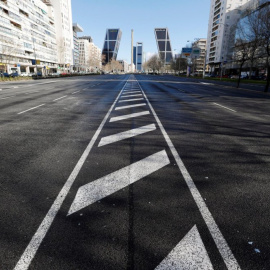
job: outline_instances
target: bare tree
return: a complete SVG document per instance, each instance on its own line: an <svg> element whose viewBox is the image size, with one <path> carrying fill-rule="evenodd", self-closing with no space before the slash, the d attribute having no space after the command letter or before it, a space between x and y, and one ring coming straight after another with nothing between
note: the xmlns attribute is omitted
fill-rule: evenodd
<svg viewBox="0 0 270 270"><path fill-rule="evenodd" d="M161 60L159 59L158 55L153 55L147 62L146 64L148 68L152 70L154 72L159 72L161 69L163 65Z"/></svg>

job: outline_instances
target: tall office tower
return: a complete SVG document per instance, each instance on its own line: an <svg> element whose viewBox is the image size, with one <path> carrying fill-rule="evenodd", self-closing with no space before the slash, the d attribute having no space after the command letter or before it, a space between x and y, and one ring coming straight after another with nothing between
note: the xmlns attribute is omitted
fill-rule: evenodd
<svg viewBox="0 0 270 270"><path fill-rule="evenodd" d="M142 69L143 61L143 43L141 42L137 42L136 45L136 60L134 64L135 64L135 67L137 71L142 71L143 67Z"/></svg>
<svg viewBox="0 0 270 270"><path fill-rule="evenodd" d="M207 48L207 58L206 63L210 65L212 73L218 70L222 64L226 64L230 59L231 50L233 46L234 39L235 33L235 28L243 10L248 2L254 2L258 0L211 0L210 14L209 19L208 27Z"/></svg>
<svg viewBox="0 0 270 270"><path fill-rule="evenodd" d="M57 69L57 57L55 25L54 17L52 13L52 8L40 0L31 1L23 0L18 1L10 0L1 0L0 5L0 71L10 73L42 73L55 72Z"/></svg>
<svg viewBox="0 0 270 270"><path fill-rule="evenodd" d="M73 56L73 69L74 71L78 71L79 69L79 44L77 34L79 32L83 32L83 28L78 24L77 23L73 23L73 41L74 45Z"/></svg>
<svg viewBox="0 0 270 270"><path fill-rule="evenodd" d="M120 43L122 35L122 31L119 29L107 29L106 32L105 40L103 49L102 54L102 64L105 65L111 61L112 59L116 60L117 58L118 51L120 46Z"/></svg>
<svg viewBox="0 0 270 270"><path fill-rule="evenodd" d="M74 47L73 40L73 28L72 17L71 0L42 0L45 2L50 2L54 9L55 22L57 42L58 52L58 60L59 64L63 71L70 71L73 64L73 51Z"/></svg>
<svg viewBox="0 0 270 270"><path fill-rule="evenodd" d="M169 35L168 28L155 28L155 35L159 53L160 58L165 64L169 64L173 58L172 50Z"/></svg>

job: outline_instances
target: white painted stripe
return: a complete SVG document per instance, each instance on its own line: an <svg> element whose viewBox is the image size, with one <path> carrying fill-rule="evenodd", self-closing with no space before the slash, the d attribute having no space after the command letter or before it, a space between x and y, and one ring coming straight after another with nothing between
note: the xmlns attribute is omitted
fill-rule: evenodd
<svg viewBox="0 0 270 270"><path fill-rule="evenodd" d="M141 116L150 114L150 112L148 111L142 111L144 112L134 113L130 114L116 117L111 118L110 121L110 122L114 122L124 120L126 119L133 118Z"/></svg>
<svg viewBox="0 0 270 270"><path fill-rule="evenodd" d="M172 270L189 269L210 270L214 270L214 269L207 252L204 245L197 228L196 224L189 232L181 241L169 254L160 264L155 270Z"/></svg>
<svg viewBox="0 0 270 270"><path fill-rule="evenodd" d="M227 107L221 105L217 103L213 103L218 106L226 109L231 111L236 112L236 111Z"/></svg>
<svg viewBox="0 0 270 270"><path fill-rule="evenodd" d="M46 104L41 104L41 105L34 107L31 108L27 110L23 111L17 114L23 114L24 113L32 110L45 105Z"/></svg>
<svg viewBox="0 0 270 270"><path fill-rule="evenodd" d="M67 96L62 96L62 97L52 100L55 101L65 98Z"/></svg>
<svg viewBox="0 0 270 270"><path fill-rule="evenodd" d="M142 96L142 94L134 94L132 95L122 95L121 98L131 97L135 97Z"/></svg>
<svg viewBox="0 0 270 270"><path fill-rule="evenodd" d="M126 92L123 92L122 96L127 95L136 94L140 94L143 92L139 91L130 91Z"/></svg>
<svg viewBox="0 0 270 270"><path fill-rule="evenodd" d="M9 97L1 98L2 100L7 99L14 97L15 96L7 96Z"/></svg>
<svg viewBox="0 0 270 270"><path fill-rule="evenodd" d="M208 85L213 85L213 83L210 83L200 82L201 84Z"/></svg>
<svg viewBox="0 0 270 270"><path fill-rule="evenodd" d="M18 86L14 86L13 88L18 88Z"/></svg>
<svg viewBox="0 0 270 270"><path fill-rule="evenodd" d="M79 92L81 91L77 91L75 92L71 93L74 94Z"/></svg>
<svg viewBox="0 0 270 270"><path fill-rule="evenodd" d="M61 207L63 202L68 194L70 189L73 184L83 165L98 137L102 129L113 109L122 92L121 91L101 123L90 142L76 165L57 197L34 235L21 257L14 269L15 270L27 270L29 267L39 247L47 233L53 222L57 214Z"/></svg>
<svg viewBox="0 0 270 270"><path fill-rule="evenodd" d="M116 107L115 110L120 110L130 108L137 107L146 106L146 103L142 103L138 104L131 105Z"/></svg>
<svg viewBox="0 0 270 270"><path fill-rule="evenodd" d="M133 129L116 134L105 137L102 138L98 146L99 147L113 143L129 138L133 137L150 132L156 130L156 128L155 124L151 124L149 125L148 125Z"/></svg>
<svg viewBox="0 0 270 270"><path fill-rule="evenodd" d="M195 184L179 155L167 133L149 101L144 92L141 87L141 89L148 104L155 118L166 141L172 153L181 172L192 195L208 228L225 263L228 269L229 270L237 270L241 269L239 265L222 234L206 204Z"/></svg>
<svg viewBox="0 0 270 270"><path fill-rule="evenodd" d="M143 98L137 98L135 99L123 100L119 101L119 103L122 102L129 102L134 101L143 100Z"/></svg>
<svg viewBox="0 0 270 270"><path fill-rule="evenodd" d="M126 90L122 92L124 93L122 94L136 93L141 93L141 91L139 90Z"/></svg>
<svg viewBox="0 0 270 270"><path fill-rule="evenodd" d="M169 159L165 150L159 152L121 169L106 176L96 180L79 188L75 198L69 210L68 215L70 215L100 200L128 186L145 177L162 168L170 163Z"/></svg>

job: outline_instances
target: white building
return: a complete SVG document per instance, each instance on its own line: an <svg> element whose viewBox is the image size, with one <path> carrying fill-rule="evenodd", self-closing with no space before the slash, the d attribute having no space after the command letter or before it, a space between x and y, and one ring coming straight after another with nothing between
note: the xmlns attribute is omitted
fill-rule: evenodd
<svg viewBox="0 0 270 270"><path fill-rule="evenodd" d="M79 49L79 61L80 71L82 71L89 72L90 70L89 55L90 57L90 44L88 40L86 39L78 39Z"/></svg>
<svg viewBox="0 0 270 270"><path fill-rule="evenodd" d="M56 35L57 39L58 55L58 60L61 72L69 72L72 70L73 62L73 51L74 47L73 38L73 28L72 17L71 0L43 0L48 5L52 5L54 9L55 23Z"/></svg>
<svg viewBox="0 0 270 270"><path fill-rule="evenodd" d="M199 73L203 73L205 65L206 50L207 44L207 39L205 38L199 38L201 39L197 39L194 43L193 41L192 47L193 49L198 48L200 51L200 55L198 57L194 58L193 59L195 67L195 70Z"/></svg>
<svg viewBox="0 0 270 270"><path fill-rule="evenodd" d="M18 1L14 0L0 0L0 67L1 71L11 73L11 72L26 73L37 73L37 72L45 74L49 72L55 72L57 68L57 51L55 25L53 13L53 7L46 5L42 0L22 0Z"/></svg>
<svg viewBox="0 0 270 270"><path fill-rule="evenodd" d="M73 41L74 45L73 56L73 71L79 71L80 66L79 63L79 44L77 34L79 32L83 32L83 28L78 24L77 23L73 23Z"/></svg>
<svg viewBox="0 0 270 270"><path fill-rule="evenodd" d="M92 71L97 71L101 69L102 65L102 56L101 49L96 46L92 41L90 44L89 50L90 50L89 54L90 60L90 67Z"/></svg>
<svg viewBox="0 0 270 270"><path fill-rule="evenodd" d="M234 40L234 33L237 22L240 18L243 7L246 3L254 1L252 0L211 0L210 14L208 27L207 50L207 59L206 63L210 65L212 72L216 71L223 65L230 61L229 56L231 44Z"/></svg>

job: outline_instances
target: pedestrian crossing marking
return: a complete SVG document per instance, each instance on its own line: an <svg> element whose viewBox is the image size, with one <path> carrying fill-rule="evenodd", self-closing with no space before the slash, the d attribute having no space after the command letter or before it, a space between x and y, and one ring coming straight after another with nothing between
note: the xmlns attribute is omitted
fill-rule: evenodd
<svg viewBox="0 0 270 270"><path fill-rule="evenodd" d="M139 103L141 104L136 104L124 106L116 107L115 110L120 110L130 108L137 107L146 106L146 103Z"/></svg>

